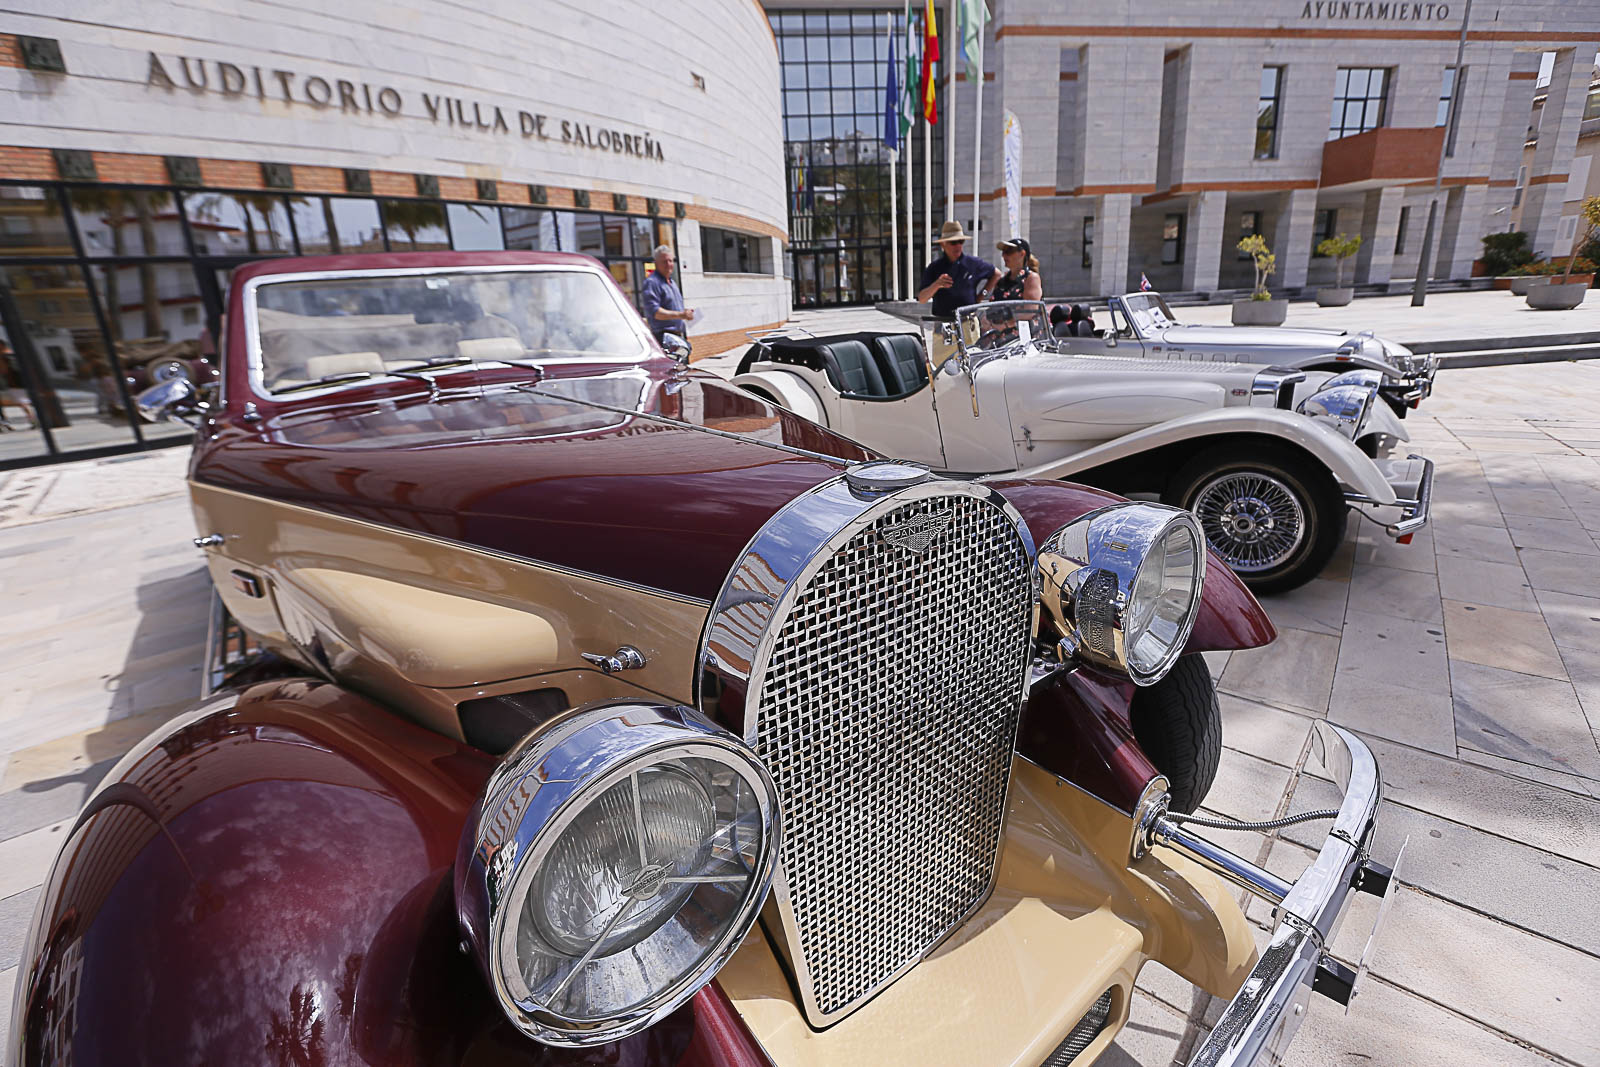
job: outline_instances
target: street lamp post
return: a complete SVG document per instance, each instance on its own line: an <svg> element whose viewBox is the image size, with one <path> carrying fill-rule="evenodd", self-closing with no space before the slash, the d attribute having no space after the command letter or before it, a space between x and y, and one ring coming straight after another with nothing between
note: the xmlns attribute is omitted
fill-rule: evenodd
<svg viewBox="0 0 1600 1067"><path fill-rule="evenodd" d="M1424 305L1432 258L1438 198L1441 191L1443 162L1458 125L1463 83L1462 71L1472 0L1466 0L1458 43L1452 88L1452 97L1445 135L1442 139L1435 180L1411 302L1414 307Z"/></svg>

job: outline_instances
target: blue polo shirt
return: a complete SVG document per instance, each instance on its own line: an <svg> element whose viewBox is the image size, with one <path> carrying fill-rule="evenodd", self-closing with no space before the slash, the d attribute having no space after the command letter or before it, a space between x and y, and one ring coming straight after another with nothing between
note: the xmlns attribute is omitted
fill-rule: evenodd
<svg viewBox="0 0 1600 1067"><path fill-rule="evenodd" d="M964 253L953 262L942 252L939 257L927 266L922 273L919 291L934 283L941 274L949 274L953 282L951 287L937 292L931 297L931 308L933 317L953 321L957 308L977 303L977 290L993 275L995 268L986 261Z"/></svg>
<svg viewBox="0 0 1600 1067"><path fill-rule="evenodd" d="M641 303L646 324L658 341L664 333L670 332L682 335L686 334L686 323L681 320L663 322L655 318L655 310L663 308L670 311L682 311L684 307L682 295L676 284L667 280L657 271L650 274L645 280L641 289Z"/></svg>

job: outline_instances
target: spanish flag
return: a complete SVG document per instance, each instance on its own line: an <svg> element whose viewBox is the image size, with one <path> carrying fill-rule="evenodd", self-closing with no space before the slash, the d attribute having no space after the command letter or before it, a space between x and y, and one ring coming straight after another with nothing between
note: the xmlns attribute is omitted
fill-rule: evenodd
<svg viewBox="0 0 1600 1067"><path fill-rule="evenodd" d="M940 58L938 30L933 0L925 0L925 14L923 26L924 38L921 73L921 94L923 115L930 124L937 124L938 120L934 64Z"/></svg>

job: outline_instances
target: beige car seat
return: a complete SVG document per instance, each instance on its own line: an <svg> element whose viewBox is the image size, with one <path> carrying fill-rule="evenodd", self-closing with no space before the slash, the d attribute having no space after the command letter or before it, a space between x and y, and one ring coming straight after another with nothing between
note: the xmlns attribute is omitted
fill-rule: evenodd
<svg viewBox="0 0 1600 1067"><path fill-rule="evenodd" d="M520 340L508 337L490 337L475 339L465 339L458 342L457 347L459 353L462 357L476 361L519 360L527 356Z"/></svg>

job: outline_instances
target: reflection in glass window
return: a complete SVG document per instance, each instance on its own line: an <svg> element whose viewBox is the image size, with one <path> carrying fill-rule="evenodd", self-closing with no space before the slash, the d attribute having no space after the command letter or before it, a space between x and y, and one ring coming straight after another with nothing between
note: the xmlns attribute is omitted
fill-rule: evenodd
<svg viewBox="0 0 1600 1067"><path fill-rule="evenodd" d="M573 243L569 245L564 240L563 249L577 251L584 254L599 257L604 256L604 231L600 216L591 214L578 214L572 217L573 235Z"/></svg>
<svg viewBox="0 0 1600 1067"><path fill-rule="evenodd" d="M26 186L0 186L0 255L15 256L64 256L73 254L70 238L55 194L42 188Z"/></svg>
<svg viewBox="0 0 1600 1067"><path fill-rule="evenodd" d="M97 266L92 268L96 289L112 338L112 345L130 396L179 373L204 386L213 378L215 349L205 323L204 308L192 265L185 262ZM192 431L182 423L166 421L143 426L145 437L185 436Z"/></svg>
<svg viewBox="0 0 1600 1067"><path fill-rule="evenodd" d="M447 208L452 247L457 250L469 251L484 250L501 250L505 247L500 225L499 210L494 206L474 204L450 204Z"/></svg>
<svg viewBox="0 0 1600 1067"><path fill-rule="evenodd" d="M214 255L257 255L292 254L294 250L287 213L282 196L269 193L238 193L200 192L183 194L183 204L195 253Z"/></svg>
<svg viewBox="0 0 1600 1067"><path fill-rule="evenodd" d="M1377 128L1385 124L1389 70L1385 68L1341 68L1337 71L1328 138L1334 140Z"/></svg>
<svg viewBox="0 0 1600 1067"><path fill-rule="evenodd" d="M295 198L291 211L302 254L339 254L386 251L377 206L374 200L330 197L309 197L304 199Z"/></svg>
<svg viewBox="0 0 1600 1067"><path fill-rule="evenodd" d="M67 192L86 254L91 256L126 255L187 255L182 226L171 192L165 190L127 189L97 186L72 188Z"/></svg>
<svg viewBox="0 0 1600 1067"><path fill-rule="evenodd" d="M506 207L501 209L505 230L507 248L515 250L558 251L556 222L553 212L548 210Z"/></svg>
<svg viewBox="0 0 1600 1067"><path fill-rule="evenodd" d="M380 201L391 251L417 251L450 249L450 240L446 222L445 206L438 201L419 199L390 199Z"/></svg>
<svg viewBox="0 0 1600 1067"><path fill-rule="evenodd" d="M6 357L8 401L4 412L7 421L23 428L29 416L21 410L20 401L26 398L34 420L49 427L57 448L65 450L133 444L134 440L124 392L98 326L83 273L74 263L45 266L6 266L0 271L29 335ZM0 434L0 461L38 452L41 441L31 440L32 435Z"/></svg>
<svg viewBox="0 0 1600 1067"><path fill-rule="evenodd" d="M724 229L701 226L704 270L711 272L744 273L771 273L763 256L764 239L755 236Z"/></svg>
<svg viewBox="0 0 1600 1067"><path fill-rule="evenodd" d="M1277 137L1281 110L1284 68L1280 66L1264 66L1262 70L1258 102L1256 143L1254 155L1255 159L1271 159L1277 156Z"/></svg>

